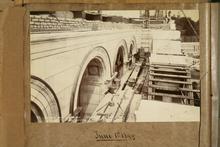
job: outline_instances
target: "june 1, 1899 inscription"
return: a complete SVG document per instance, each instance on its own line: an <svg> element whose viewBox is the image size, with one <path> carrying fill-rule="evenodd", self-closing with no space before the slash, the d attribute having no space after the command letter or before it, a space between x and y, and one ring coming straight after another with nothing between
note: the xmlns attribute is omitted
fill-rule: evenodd
<svg viewBox="0 0 220 147"><path fill-rule="evenodd" d="M134 141L135 139L135 135L133 134L131 134L123 132L117 131L118 132L109 133L97 131L95 131L95 137L96 141Z"/></svg>

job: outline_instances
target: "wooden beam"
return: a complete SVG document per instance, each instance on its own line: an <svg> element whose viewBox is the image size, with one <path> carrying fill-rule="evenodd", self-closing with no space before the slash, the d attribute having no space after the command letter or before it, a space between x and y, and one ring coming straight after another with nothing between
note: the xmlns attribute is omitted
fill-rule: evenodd
<svg viewBox="0 0 220 147"><path fill-rule="evenodd" d="M148 85L154 84L153 83L150 79L154 79L153 78L150 74L148 80ZM148 86L148 93L154 92L153 91L153 89L152 88ZM148 99L150 100L154 98L153 97L152 95L148 95Z"/></svg>
<svg viewBox="0 0 220 147"><path fill-rule="evenodd" d="M99 104L96 108L96 109L89 119L88 122L97 122L103 117L99 115L101 114L99 113L107 113L105 112L107 108L108 108L111 101L110 101L114 96L115 95L109 93L105 95L102 99Z"/></svg>
<svg viewBox="0 0 220 147"><path fill-rule="evenodd" d="M134 94L134 90L132 90L132 87L127 87L126 90L124 97L125 98L122 98L120 103L118 105L117 111L112 121L113 122L125 122L127 118L127 114L128 115L132 100L133 100Z"/></svg>
<svg viewBox="0 0 220 147"><path fill-rule="evenodd" d="M150 72L150 75L155 76L165 77L178 78L188 79L192 77L190 76L185 76L177 75L163 74L159 74Z"/></svg>
<svg viewBox="0 0 220 147"><path fill-rule="evenodd" d="M125 98L126 90L121 90L117 93L119 93L119 95L114 96L113 101L114 101L114 105L110 107L107 108L105 112L105 113L110 114L112 114L108 116L110 117L105 118L105 122L113 122L115 118L115 116L116 116L118 112L123 101L124 96ZM127 85L126 89L128 87Z"/></svg>
<svg viewBox="0 0 220 147"><path fill-rule="evenodd" d="M150 68L150 71L154 71L163 72L178 73L188 74L187 73L189 72L187 71L183 70L185 71L176 70L162 69L160 69Z"/></svg>
<svg viewBox="0 0 220 147"><path fill-rule="evenodd" d="M136 81L138 77L139 71L140 73L141 65L136 65L134 71L133 70L131 77L130 75L129 81L128 79L129 84L134 84Z"/></svg>
<svg viewBox="0 0 220 147"><path fill-rule="evenodd" d="M158 93L152 92L147 94L156 96L169 97L174 98L185 99L194 100L194 99L188 96L185 96L172 94Z"/></svg>
<svg viewBox="0 0 220 147"><path fill-rule="evenodd" d="M165 66L169 66L174 67L172 66L179 67L188 67L186 65L182 64L174 64L160 63L151 63L151 65L156 65Z"/></svg>
<svg viewBox="0 0 220 147"><path fill-rule="evenodd" d="M136 83L134 88L135 94L139 93L140 94L142 90L147 77L148 77L148 69L147 71L146 67L143 67L142 71L141 71L138 79Z"/></svg>
<svg viewBox="0 0 220 147"><path fill-rule="evenodd" d="M161 90L175 91L186 91L200 93L200 90L196 90L185 88L180 88L170 87L157 85L151 84L148 86L150 87Z"/></svg>
<svg viewBox="0 0 220 147"><path fill-rule="evenodd" d="M193 83L181 81L172 80L168 80L154 79L149 79L149 81L160 82L168 83L181 84L186 84L190 85Z"/></svg>
<svg viewBox="0 0 220 147"><path fill-rule="evenodd" d="M151 63L150 67L158 68L162 68L173 69L185 70L189 70L190 69L186 67L172 66L158 65L152 65ZM147 65L147 64L146 63L146 65Z"/></svg>
<svg viewBox="0 0 220 147"><path fill-rule="evenodd" d="M113 77L111 77L105 81L108 83L109 83L115 79L117 77L118 73L119 72L113 72L115 73L111 76Z"/></svg>

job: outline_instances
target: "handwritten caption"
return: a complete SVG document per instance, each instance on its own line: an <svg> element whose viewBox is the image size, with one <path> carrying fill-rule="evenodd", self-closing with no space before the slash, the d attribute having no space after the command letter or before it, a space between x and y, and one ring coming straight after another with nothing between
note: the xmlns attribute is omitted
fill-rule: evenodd
<svg viewBox="0 0 220 147"><path fill-rule="evenodd" d="M109 133L105 133L97 131L95 131L95 137L96 141L134 141L135 139L135 135L133 134L131 134L123 132L117 131L118 132Z"/></svg>

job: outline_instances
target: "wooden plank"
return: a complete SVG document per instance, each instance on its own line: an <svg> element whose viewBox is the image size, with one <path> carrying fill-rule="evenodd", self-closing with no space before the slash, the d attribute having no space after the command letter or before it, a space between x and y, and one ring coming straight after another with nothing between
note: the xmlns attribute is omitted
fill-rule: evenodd
<svg viewBox="0 0 220 147"><path fill-rule="evenodd" d="M131 101L134 93L134 90L132 90L132 87L126 86L124 90L122 89L118 90L116 94L117 95L113 97L113 101L114 105L110 107L108 107L104 113L104 114L108 115L107 116L104 121L107 122L121 122L125 120L125 114L128 112L130 104ZM134 69L131 75L128 80L128 81L132 81L136 82L136 80L138 76L138 74L141 68L141 64L138 64Z"/></svg>
<svg viewBox="0 0 220 147"><path fill-rule="evenodd" d="M150 75L154 76L165 77L178 78L188 79L192 77L190 76L185 76L177 75L163 74L159 74L150 72Z"/></svg>
<svg viewBox="0 0 220 147"><path fill-rule="evenodd" d="M149 76L151 75L148 74L149 70L149 67L146 67L146 71L147 75L145 79L143 87L141 93L142 91L142 98L144 99L148 99L148 95L147 94L149 90L149 86L148 85L153 82L149 81Z"/></svg>
<svg viewBox="0 0 220 147"><path fill-rule="evenodd" d="M170 83L181 84L185 84L190 85L193 83L181 81L172 80L168 80L156 79L149 79L149 81L159 82Z"/></svg>
<svg viewBox="0 0 220 147"><path fill-rule="evenodd" d="M105 123L106 122L122 121L123 119L123 114L125 114L127 112L128 108L127 108L130 103L131 100L133 96L134 92L132 89L132 87L126 86L124 89L123 86L125 84L121 84L120 90L117 91L117 97L115 97L113 98L114 104L114 106L110 107L106 110L106 113L111 114L108 118L105 119ZM137 77L137 71L138 73L140 69L140 65L139 64L133 69L135 70L130 71L125 78L127 81L131 78ZM125 81L121 83L126 83L126 81ZM134 72L134 76L133 74ZM129 76L130 75L132 76Z"/></svg>
<svg viewBox="0 0 220 147"><path fill-rule="evenodd" d="M158 68L162 68L173 69L185 70L189 70L189 68L185 67L171 66L159 65L155 65L151 64L150 67Z"/></svg>
<svg viewBox="0 0 220 147"><path fill-rule="evenodd" d="M108 107L108 109L104 112L111 115L108 116L110 117L108 117L103 121L108 122L113 122L116 116L118 111L119 111L120 108L121 110L120 106L122 103L124 96L126 92L126 88L125 90L119 91L116 96L115 98L114 96L114 105L110 107Z"/></svg>
<svg viewBox="0 0 220 147"><path fill-rule="evenodd" d="M161 69L150 68L150 71L154 71L163 72L176 73L181 73L185 74L189 72L187 71L173 70L167 69L163 69L159 68Z"/></svg>
<svg viewBox="0 0 220 147"><path fill-rule="evenodd" d="M191 85L183 85L187 87L185 88L193 89L193 86ZM189 91L188 96L193 97L193 92ZM188 104L193 105L194 105L194 101L188 101ZM188 80L187 78L187 82L193 83L192 82L190 77ZM189 73L186 75L191 77L191 73Z"/></svg>
<svg viewBox="0 0 220 147"><path fill-rule="evenodd" d="M141 63L140 65L136 65L134 70L131 75L128 81L130 85L131 84L134 84L136 81L138 77L139 72L140 72L141 67Z"/></svg>
<svg viewBox="0 0 220 147"><path fill-rule="evenodd" d="M142 90L146 79L148 75L146 67L143 67L141 72L140 73L140 74L134 88L135 94L140 93L141 93Z"/></svg>
<svg viewBox="0 0 220 147"><path fill-rule="evenodd" d="M154 97L154 96L148 94L152 92L153 92L153 88L148 86L148 93L147 91L148 95L148 100L152 100ZM149 85L153 84L151 80L149 80L154 78L150 75L148 75L148 85Z"/></svg>
<svg viewBox="0 0 220 147"><path fill-rule="evenodd" d="M151 84L148 86L150 87L161 90L175 91L186 91L200 93L200 90L195 90L187 88L178 88L170 87L157 85Z"/></svg>
<svg viewBox="0 0 220 147"><path fill-rule="evenodd" d="M118 109L115 116L114 117L112 121L113 122L122 122L126 121L128 113L130 108L131 102L133 98L134 94L134 89L133 91L131 87L127 87L126 90L126 91L123 98L122 99L121 103L119 104L118 105Z"/></svg>
<svg viewBox="0 0 220 147"><path fill-rule="evenodd" d="M172 94L158 93L152 92L150 93L149 94L149 95L158 96L167 97L176 98L185 99L194 100L194 99L188 96L176 95Z"/></svg>
<svg viewBox="0 0 220 147"><path fill-rule="evenodd" d="M112 99L113 95L109 93L107 94L106 94L99 104L94 112L89 119L88 122L98 122L100 120L101 116L98 114L102 113L105 113L106 107L109 107L107 106L111 99Z"/></svg>
<svg viewBox="0 0 220 147"><path fill-rule="evenodd" d="M159 63L151 63L151 65L156 65L163 66L174 67L172 66L177 67L187 68L187 66L183 64L173 64Z"/></svg>
<svg viewBox="0 0 220 147"><path fill-rule="evenodd" d="M118 72L116 72L111 76L113 77L111 77L105 81L108 83L109 83L115 79L118 74Z"/></svg>
<svg viewBox="0 0 220 147"><path fill-rule="evenodd" d="M121 84L121 85L118 91L114 94L107 93L101 101L94 112L89 119L88 122L97 122L101 120L103 120L105 122L112 122L112 118L115 114L118 106L118 103L120 103L121 99L124 94L125 91L122 90L124 84ZM129 71L122 77L121 81L122 83L126 83L126 82L131 74L132 74L133 70L130 71ZM109 103L110 103L114 104L110 106ZM101 114L103 115L100 115Z"/></svg>

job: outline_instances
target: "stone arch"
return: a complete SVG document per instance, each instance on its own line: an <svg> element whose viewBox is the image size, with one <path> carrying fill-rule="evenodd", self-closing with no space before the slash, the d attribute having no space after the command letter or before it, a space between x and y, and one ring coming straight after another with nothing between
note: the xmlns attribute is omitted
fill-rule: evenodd
<svg viewBox="0 0 220 147"><path fill-rule="evenodd" d="M129 45L128 58L129 62L129 66L131 66L131 64L135 62L134 54L138 53L137 52L137 50L136 45L134 40L131 40Z"/></svg>
<svg viewBox="0 0 220 147"><path fill-rule="evenodd" d="M31 122L61 122L61 111L58 99L55 93L51 87L43 80L38 77L34 76L31 76Z"/></svg>
<svg viewBox="0 0 220 147"><path fill-rule="evenodd" d="M72 115L76 115L76 114L73 113L78 109L76 108L80 109L80 113L77 116L81 118L81 121L87 120L96 108L102 97L104 97L105 90L107 90L104 84L106 80L110 78L111 76L111 65L109 56L105 48L101 47L97 47L93 49L84 57L84 58L79 71L76 81L76 87L74 87L74 91L72 100L71 101L70 112L71 110Z"/></svg>
<svg viewBox="0 0 220 147"><path fill-rule="evenodd" d="M136 37L135 36L131 37L129 45L129 49L132 44L133 46L133 54L137 53L137 46Z"/></svg>
<svg viewBox="0 0 220 147"><path fill-rule="evenodd" d="M116 76L120 78L123 74L124 70L126 70L126 67L124 66L126 62L127 64L128 60L128 49L127 44L125 40L121 40L117 46L116 47L116 51L113 58L113 73L116 72L118 72L118 76Z"/></svg>
<svg viewBox="0 0 220 147"><path fill-rule="evenodd" d="M128 59L129 63L128 61L128 67L131 67L132 63L135 63L136 62L134 56L138 51L137 52L137 47L136 40L135 36L133 36L130 41L128 45L129 45L128 48Z"/></svg>

